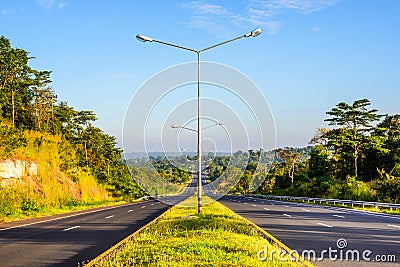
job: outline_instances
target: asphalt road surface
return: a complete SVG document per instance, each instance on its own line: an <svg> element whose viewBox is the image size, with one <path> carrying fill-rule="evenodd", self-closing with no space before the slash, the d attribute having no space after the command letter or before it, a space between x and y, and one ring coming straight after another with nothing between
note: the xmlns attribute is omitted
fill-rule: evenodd
<svg viewBox="0 0 400 267"><path fill-rule="evenodd" d="M370 212L365 212L348 209L286 202L238 196L226 196L219 201L239 214L253 222L280 240L291 249L313 259L313 250L316 256L313 262L316 266L332 267L339 266L381 266L385 267L394 266L400 266L400 216L379 214ZM324 260L318 260L323 255Z"/></svg>
<svg viewBox="0 0 400 267"><path fill-rule="evenodd" d="M39 219L33 219L24 221L0 224L0 266L4 267L31 266L77 266L92 259L161 214L168 209L168 205L155 200L140 202L71 214L66 214Z"/></svg>

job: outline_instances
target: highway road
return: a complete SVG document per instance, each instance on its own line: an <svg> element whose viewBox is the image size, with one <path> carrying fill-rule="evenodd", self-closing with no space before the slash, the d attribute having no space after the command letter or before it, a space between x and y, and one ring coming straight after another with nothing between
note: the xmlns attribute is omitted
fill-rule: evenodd
<svg viewBox="0 0 400 267"><path fill-rule="evenodd" d="M0 224L0 266L4 267L31 266L78 266L82 263L92 259L155 218L168 209L169 205L155 200L146 201L70 214L66 214L39 219L33 219L16 222Z"/></svg>
<svg viewBox="0 0 400 267"><path fill-rule="evenodd" d="M297 251L307 257L313 258L313 251L316 256L313 262L316 266L330 267L343 266L365 266L370 267L381 266L385 267L394 266L400 266L400 216L379 214L370 212L357 211L349 209L286 202L239 196L226 196L219 201L239 214L253 222L280 240L291 249ZM319 261L322 253L324 259Z"/></svg>

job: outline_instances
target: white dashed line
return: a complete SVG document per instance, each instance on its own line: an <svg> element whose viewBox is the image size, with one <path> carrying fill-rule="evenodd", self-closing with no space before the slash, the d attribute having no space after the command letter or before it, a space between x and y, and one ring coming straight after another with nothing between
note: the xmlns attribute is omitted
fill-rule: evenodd
<svg viewBox="0 0 400 267"><path fill-rule="evenodd" d="M154 203L152 203L151 206L154 206Z"/></svg>
<svg viewBox="0 0 400 267"><path fill-rule="evenodd" d="M389 224L388 226L398 228L400 228L400 226L398 225Z"/></svg>
<svg viewBox="0 0 400 267"><path fill-rule="evenodd" d="M331 228L332 226L333 228L333 226L322 223L316 223L319 225Z"/></svg>
<svg viewBox="0 0 400 267"><path fill-rule="evenodd" d="M124 205L109 207L101 209L88 211L86 212L82 212L66 216L59 217L41 221L39 221L31 223L19 225L11 227L0 229L0 231L4 231L12 229L19 228L32 225L39 224L47 222L55 221L73 217L78 216L85 215L89 214L103 211L117 208L125 206L129 206L133 204L127 204L125 205Z"/></svg>
<svg viewBox="0 0 400 267"><path fill-rule="evenodd" d="M331 215L338 218L346 218L344 216L340 215Z"/></svg>
<svg viewBox="0 0 400 267"><path fill-rule="evenodd" d="M62 231L68 231L81 227L79 226L75 226L73 227L67 228Z"/></svg>
<svg viewBox="0 0 400 267"><path fill-rule="evenodd" d="M264 210L271 210L268 208L264 208Z"/></svg>
<svg viewBox="0 0 400 267"><path fill-rule="evenodd" d="M109 215L111 216L104 217L107 219L114 217L114 215Z"/></svg>
<svg viewBox="0 0 400 267"><path fill-rule="evenodd" d="M147 206L143 206L140 208L145 208Z"/></svg>
<svg viewBox="0 0 400 267"><path fill-rule="evenodd" d="M375 212L363 210L353 210L345 208L334 207L330 207L327 209L338 211L350 213L353 213L359 215L365 215L379 217L394 219L395 219L399 220L400 218L399 216L392 216L383 214L379 214Z"/></svg>
<svg viewBox="0 0 400 267"><path fill-rule="evenodd" d="M284 216L291 217L291 215L285 214L283 214Z"/></svg>
<svg viewBox="0 0 400 267"><path fill-rule="evenodd" d="M310 210L302 208L303 211L310 212Z"/></svg>
<svg viewBox="0 0 400 267"><path fill-rule="evenodd" d="M288 208L290 207L286 205L284 207Z"/></svg>
<svg viewBox="0 0 400 267"><path fill-rule="evenodd" d="M251 206L256 207L258 206L253 204L253 205Z"/></svg>
<svg viewBox="0 0 400 267"><path fill-rule="evenodd" d="M128 213L132 212L134 210L128 210Z"/></svg>

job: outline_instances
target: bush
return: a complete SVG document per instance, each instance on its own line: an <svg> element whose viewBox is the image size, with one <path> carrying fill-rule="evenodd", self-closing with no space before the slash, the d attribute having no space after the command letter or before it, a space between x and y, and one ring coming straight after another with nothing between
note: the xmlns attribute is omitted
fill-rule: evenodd
<svg viewBox="0 0 400 267"><path fill-rule="evenodd" d="M371 188L370 183L359 181L353 176L348 175L345 181L341 181L333 184L329 190L328 197L343 199L370 201L375 200L375 195L376 195L375 191Z"/></svg>
<svg viewBox="0 0 400 267"><path fill-rule="evenodd" d="M33 199L27 198L28 199L24 199L21 204L21 210L24 211L37 211L39 210L37 202Z"/></svg>
<svg viewBox="0 0 400 267"><path fill-rule="evenodd" d="M379 173L381 177L380 178L377 182L375 188L377 192L377 196L379 201L389 202L394 203L399 203L400 201L400 177L396 177L387 173L383 170L382 169Z"/></svg>

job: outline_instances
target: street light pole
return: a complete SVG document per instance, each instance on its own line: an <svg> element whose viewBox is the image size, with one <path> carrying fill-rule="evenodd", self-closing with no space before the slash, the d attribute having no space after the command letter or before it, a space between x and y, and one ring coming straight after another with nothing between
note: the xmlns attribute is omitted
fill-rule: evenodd
<svg viewBox="0 0 400 267"><path fill-rule="evenodd" d="M254 30L246 34L205 48L200 50L197 50L166 42L157 40L147 36L141 35L136 35L136 39L142 42L154 42L193 52L197 54L197 172L198 182L197 186L198 200L198 214L202 214L202 179L201 172L202 174L201 159L201 124L200 120L201 116L200 93L200 54L205 51L225 44L242 38L255 37L262 33L261 27Z"/></svg>
<svg viewBox="0 0 400 267"><path fill-rule="evenodd" d="M202 157L201 152L201 127L200 116L201 112L200 97L200 52L199 50L197 53L197 112L198 110L197 119L197 155L198 156L197 163L197 168L198 188L197 186L198 192L198 214L202 214L202 172L201 161Z"/></svg>

